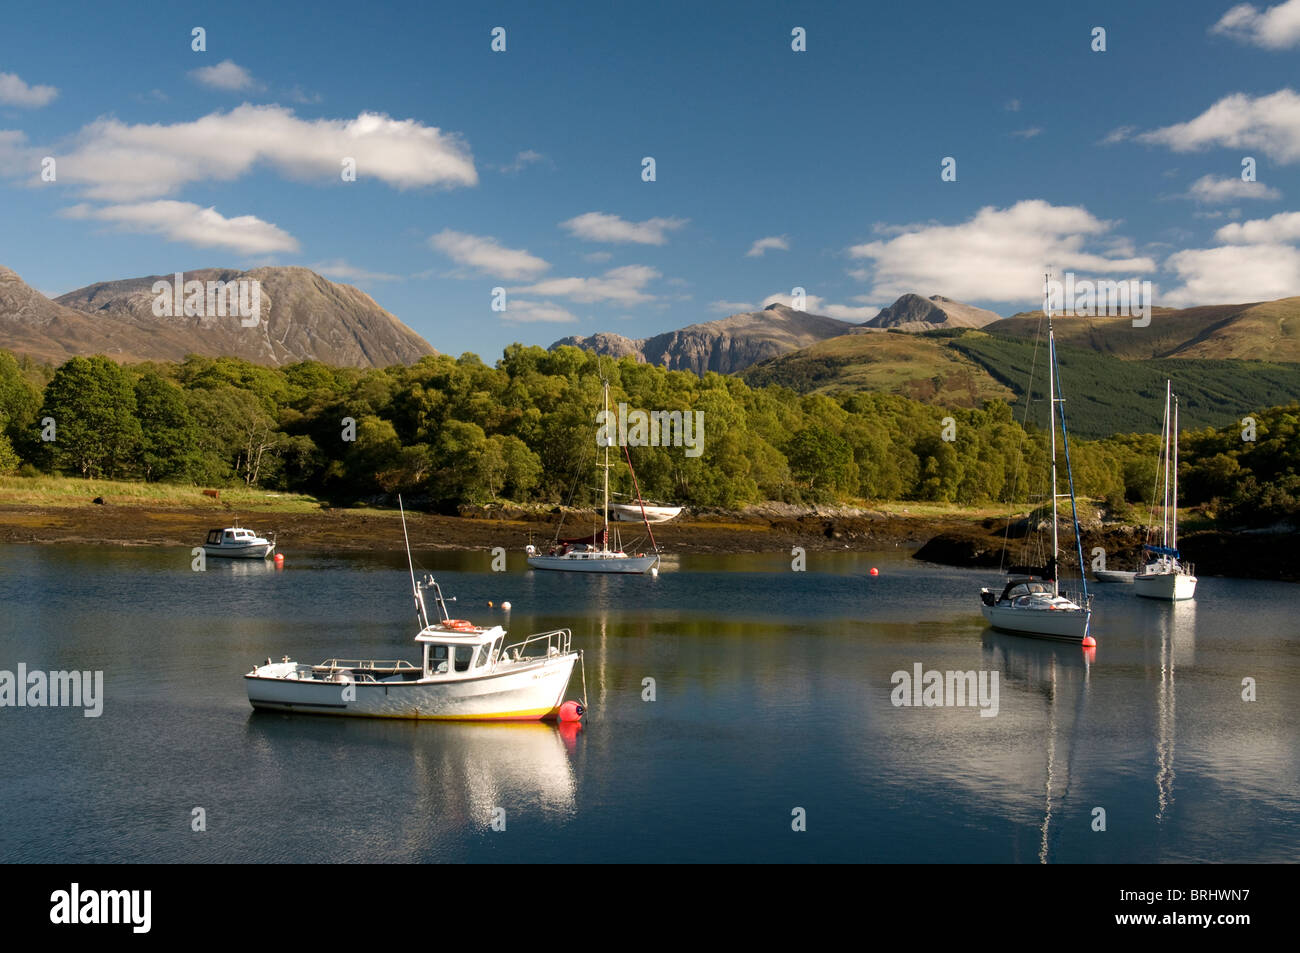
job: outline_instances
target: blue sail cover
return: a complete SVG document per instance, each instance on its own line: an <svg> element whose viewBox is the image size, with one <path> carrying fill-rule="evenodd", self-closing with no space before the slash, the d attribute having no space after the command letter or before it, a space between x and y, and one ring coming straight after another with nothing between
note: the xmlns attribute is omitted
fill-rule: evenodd
<svg viewBox="0 0 1300 953"><path fill-rule="evenodd" d="M1142 549L1156 554L1170 556L1176 558L1180 558L1180 554L1178 550L1173 548L1161 546L1148 545L1144 545Z"/></svg>

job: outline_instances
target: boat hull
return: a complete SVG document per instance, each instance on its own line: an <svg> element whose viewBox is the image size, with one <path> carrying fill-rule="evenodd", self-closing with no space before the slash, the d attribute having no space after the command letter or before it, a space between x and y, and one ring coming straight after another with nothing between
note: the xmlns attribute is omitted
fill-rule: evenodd
<svg viewBox="0 0 1300 953"><path fill-rule="evenodd" d="M616 521L627 522L643 522L642 506L634 504L610 504L610 517ZM644 505L644 520L651 523L660 523L669 521L677 517L682 511L682 507Z"/></svg>
<svg viewBox="0 0 1300 953"><path fill-rule="evenodd" d="M527 558L528 565L535 569L591 573L642 574L655 567L658 561L658 556L632 556L624 558L577 558L558 556L537 555Z"/></svg>
<svg viewBox="0 0 1300 953"><path fill-rule="evenodd" d="M1104 570L1094 570L1094 576L1097 582L1106 583L1120 583L1125 584L1133 582L1136 575L1134 571Z"/></svg>
<svg viewBox="0 0 1300 953"><path fill-rule="evenodd" d="M344 682L286 677L300 667L295 663L276 663L259 667L245 677L249 700L255 710L282 711L326 715L431 720L536 721L554 717L560 709L578 653L570 653L529 662L511 664L507 670L469 679L377 682Z"/></svg>
<svg viewBox="0 0 1300 953"><path fill-rule="evenodd" d="M1134 577L1135 594L1144 598L1166 601L1186 601L1194 598L1198 577L1184 573L1167 572L1169 573L1139 574Z"/></svg>
<svg viewBox="0 0 1300 953"><path fill-rule="evenodd" d="M1090 621L1090 612L1083 610L1064 610L1030 609L998 605L990 606L984 604L981 608L984 617L992 627L1000 631L1036 637L1081 643L1089 633Z"/></svg>
<svg viewBox="0 0 1300 953"><path fill-rule="evenodd" d="M208 557L246 559L265 559L273 553L276 545L270 541L246 546L203 546L204 552Z"/></svg>

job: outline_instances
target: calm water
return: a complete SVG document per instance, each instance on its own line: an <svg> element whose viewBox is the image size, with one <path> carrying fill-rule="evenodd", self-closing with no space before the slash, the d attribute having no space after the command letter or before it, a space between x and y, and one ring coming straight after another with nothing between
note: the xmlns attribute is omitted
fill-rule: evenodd
<svg viewBox="0 0 1300 953"><path fill-rule="evenodd" d="M190 572L188 550L0 546L0 668L104 670L106 699L102 718L84 718L77 709L0 708L0 861L680 861L1289 861L1300 855L1300 642L1295 585L1203 578L1196 603L1173 606L1137 600L1126 587L1100 587L1094 624L1100 647L1090 662L1080 649L988 633L975 594L991 574L919 564L896 553L809 556L809 572L791 573L788 556L682 557L657 579L534 573L514 561L508 573L489 573L486 555L418 554L458 602L453 615L505 621L486 601L512 601L511 635L565 624L585 653L590 719L576 735L545 725L447 725L252 713L240 675L269 655L317 661L329 656L416 657L404 559L289 553L286 569L211 561L208 573ZM894 707L891 675L918 662L928 669L998 672L999 712L985 719L975 708ZM190 831L195 806L206 811L207 831ZM1258 701L1241 700L1245 677L1256 679ZM1092 831L1093 808L1105 808L1107 831ZM790 829L795 807L806 810L806 832ZM507 812L504 833L489 827L498 806ZM655 678L656 700L642 700L644 678Z"/></svg>

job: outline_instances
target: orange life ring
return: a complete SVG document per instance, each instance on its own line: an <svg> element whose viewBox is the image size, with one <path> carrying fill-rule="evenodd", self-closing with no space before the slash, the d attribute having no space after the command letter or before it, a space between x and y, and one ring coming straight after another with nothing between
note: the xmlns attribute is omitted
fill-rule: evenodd
<svg viewBox="0 0 1300 953"><path fill-rule="evenodd" d="M475 628L474 624L468 620L458 619L449 619L444 622L444 627L456 629L471 629Z"/></svg>

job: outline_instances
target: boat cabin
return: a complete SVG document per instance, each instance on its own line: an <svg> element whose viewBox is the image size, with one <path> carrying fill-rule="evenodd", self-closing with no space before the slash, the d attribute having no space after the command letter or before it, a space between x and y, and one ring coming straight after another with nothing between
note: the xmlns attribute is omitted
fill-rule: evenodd
<svg viewBox="0 0 1300 953"><path fill-rule="evenodd" d="M1009 579L1001 595L994 597L992 591L986 589L982 594L982 601L989 606L1002 602L1010 602L1023 605L1035 596L1041 597L1045 596L1051 598L1053 594L1051 583L1030 578Z"/></svg>
<svg viewBox="0 0 1300 953"><path fill-rule="evenodd" d="M423 673L426 678L442 676L461 679L489 673L501 656L506 631L500 626L478 627L462 620L448 620L429 625L416 636L415 641L423 645Z"/></svg>
<svg viewBox="0 0 1300 953"><path fill-rule="evenodd" d="M236 527L221 529L210 529L206 541L206 545L232 545L250 542L259 538L252 530Z"/></svg>

